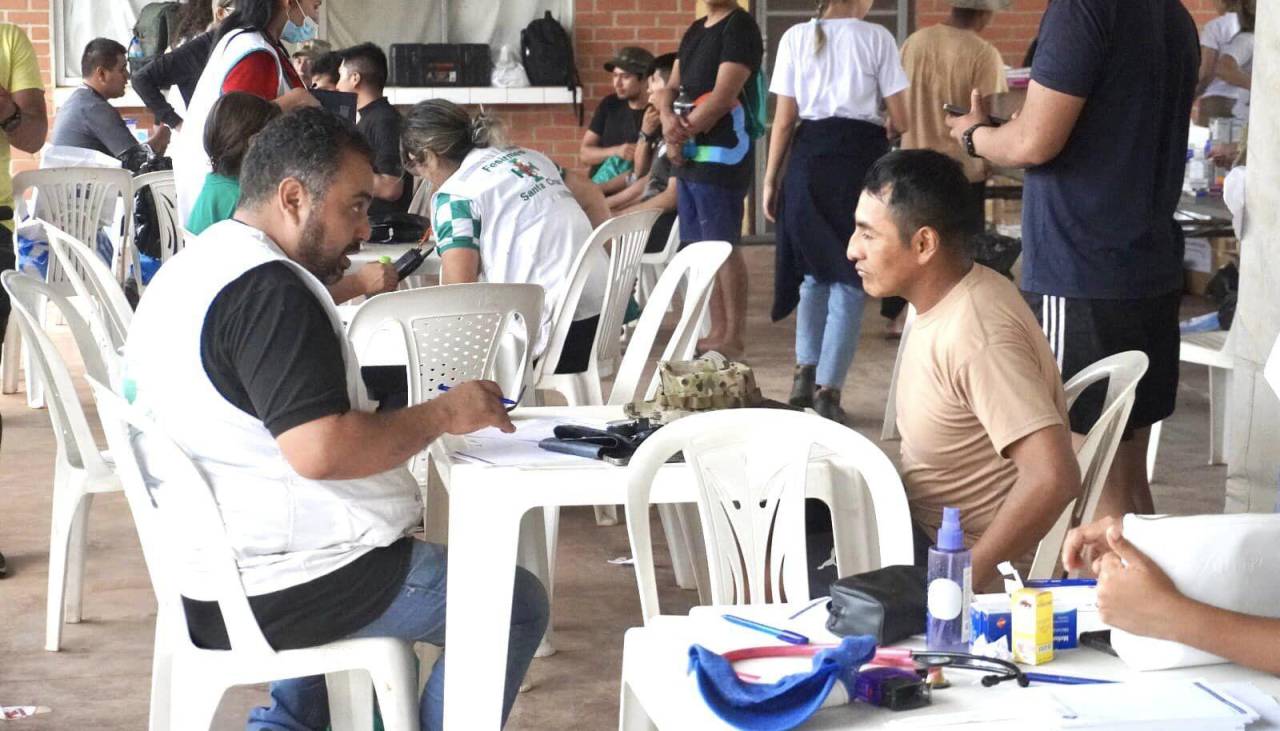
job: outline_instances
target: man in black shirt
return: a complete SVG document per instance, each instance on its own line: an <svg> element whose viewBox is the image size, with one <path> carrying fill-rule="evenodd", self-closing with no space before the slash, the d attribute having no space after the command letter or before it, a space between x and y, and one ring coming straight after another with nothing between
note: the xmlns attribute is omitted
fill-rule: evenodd
<svg viewBox="0 0 1280 731"><path fill-rule="evenodd" d="M175 130L181 129L183 120L165 97L165 91L174 85L178 87L184 103L189 103L213 49L218 27L234 9L234 0L212 0L212 24L208 30L191 36L184 42L146 64L132 78L132 88L159 122ZM202 0L191 0L198 3Z"/></svg>
<svg viewBox="0 0 1280 731"><path fill-rule="evenodd" d="M251 608L267 642L278 650L319 645L348 637L388 636L439 643L444 639L446 549L409 536L422 517L418 487L404 464L441 434L465 434L489 426L512 432L496 383L466 382L426 403L380 414L364 410L359 373L324 283L341 274L346 249L368 235L367 207L373 190L372 151L351 124L321 109L303 109L276 119L254 137L241 170L241 199L234 218L211 226L201 237L217 245L189 247L165 264L138 309L129 334L127 362L138 405L152 415L207 474L231 541ZM515 579L504 716L546 627L547 595L532 575L519 569ZM250 728L322 728L329 724L323 677L272 683L273 706L252 711ZM203 647L226 648L228 640L216 603L183 599L191 638ZM421 707L422 728L441 728L444 664L433 670ZM180 325L200 321L198 331Z"/></svg>
<svg viewBox="0 0 1280 731"><path fill-rule="evenodd" d="M747 110L742 103L743 88L762 65L763 43L756 20L733 0L707 0L708 16L694 21L681 40L672 77L655 102L661 114L668 155L676 165L673 174L677 181L678 213L681 241L723 240L735 244L740 241L745 195L751 182L753 159L753 139L747 127ZM699 351L716 350L732 358L743 354L748 286L747 269L740 251L736 247L718 274L712 299L710 335L698 344ZM672 104L682 94L693 107L678 114Z"/></svg>
<svg viewBox="0 0 1280 731"><path fill-rule="evenodd" d="M383 94L388 75L388 63L384 52L373 43L363 43L340 52L342 59L337 91L357 94L358 128L373 149L374 185L374 199L369 210L370 216L407 211L413 195L413 181L403 168L400 146L402 117Z"/></svg>
<svg viewBox="0 0 1280 731"><path fill-rule="evenodd" d="M580 159L590 167L593 182L604 185L603 191L607 196L626 187L627 175L634 167L636 148L645 108L648 104L646 78L654 59L651 53L640 47L624 47L609 61L604 64L605 70L612 74L612 82L615 94L601 101L582 140L580 151Z"/></svg>

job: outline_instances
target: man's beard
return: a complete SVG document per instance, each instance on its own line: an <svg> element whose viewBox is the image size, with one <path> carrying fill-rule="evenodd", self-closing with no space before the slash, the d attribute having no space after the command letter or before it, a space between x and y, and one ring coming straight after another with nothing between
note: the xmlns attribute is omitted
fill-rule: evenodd
<svg viewBox="0 0 1280 731"><path fill-rule="evenodd" d="M324 245L325 233L323 226L318 216L312 212L303 225L297 249L298 263L327 285L335 283L341 279L345 273L347 259L344 251L332 256L326 254ZM358 248L360 242L356 239L348 248Z"/></svg>

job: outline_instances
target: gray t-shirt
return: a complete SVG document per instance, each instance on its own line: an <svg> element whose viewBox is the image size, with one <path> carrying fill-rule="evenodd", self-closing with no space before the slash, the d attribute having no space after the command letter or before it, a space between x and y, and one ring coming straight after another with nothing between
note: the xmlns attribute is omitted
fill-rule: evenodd
<svg viewBox="0 0 1280 731"><path fill-rule="evenodd" d="M57 110L52 133L49 140L49 144L91 149L113 157L118 157L128 150L139 144L115 108L95 91L87 87L79 87Z"/></svg>
<svg viewBox="0 0 1280 731"><path fill-rule="evenodd" d="M647 200L665 191L669 184L672 168L670 160L666 154L666 147L665 142L656 149L650 171L650 177L641 200Z"/></svg>

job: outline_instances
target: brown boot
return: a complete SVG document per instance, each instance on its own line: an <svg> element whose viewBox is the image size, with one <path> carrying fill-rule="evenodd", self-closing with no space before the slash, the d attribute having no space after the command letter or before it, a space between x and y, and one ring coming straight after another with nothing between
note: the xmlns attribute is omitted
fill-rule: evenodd
<svg viewBox="0 0 1280 731"><path fill-rule="evenodd" d="M814 395L816 387L816 365L796 365L794 370L792 391L788 401L790 405L802 408L808 408L814 406Z"/></svg>
<svg viewBox="0 0 1280 731"><path fill-rule="evenodd" d="M819 387L813 400L813 408L818 415L841 424L846 424L846 414L840 405L841 395L840 390L823 387Z"/></svg>

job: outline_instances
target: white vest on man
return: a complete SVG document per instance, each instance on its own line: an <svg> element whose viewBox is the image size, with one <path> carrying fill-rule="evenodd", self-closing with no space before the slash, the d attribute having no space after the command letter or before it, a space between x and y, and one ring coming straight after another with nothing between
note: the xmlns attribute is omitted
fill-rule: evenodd
<svg viewBox="0 0 1280 731"><path fill-rule="evenodd" d="M471 200L473 214L482 221L477 235L481 262L480 279L487 282L540 284L545 290L542 319L533 355L540 356L548 343L555 315L569 289L574 261L593 231L590 221L563 181L554 162L537 152L522 148L478 148L469 153L456 171L432 196L432 216L442 195ZM584 288L573 319L580 320L599 315L606 287L608 266L602 251L592 253L594 269Z"/></svg>
<svg viewBox="0 0 1280 731"><path fill-rule="evenodd" d="M224 399L210 380L201 361L201 333L208 310L218 293L248 270L273 261L289 262L322 304L342 344L349 398L354 409L366 402L357 364L328 291L314 276L288 258L264 233L236 221L224 221L209 228L163 267L152 282L133 319L125 349L126 373L136 390L135 403L148 412L160 428L191 455L210 481L248 593L258 595L296 586L339 569L370 550L393 543L422 521L422 506L417 484L404 466L363 479L322 481L303 478L292 469L264 424ZM192 560L191 571L201 571L197 561Z"/></svg>
<svg viewBox="0 0 1280 731"><path fill-rule="evenodd" d="M215 45L188 106L180 133L175 136L169 152L174 164L178 212L184 225L203 186L205 177L211 170L210 160L204 148L204 128L212 106L222 97L222 86L227 76L237 63L253 52L268 51L276 61L278 72L278 96L290 91L286 75L275 48L260 32L246 31L232 31Z"/></svg>

